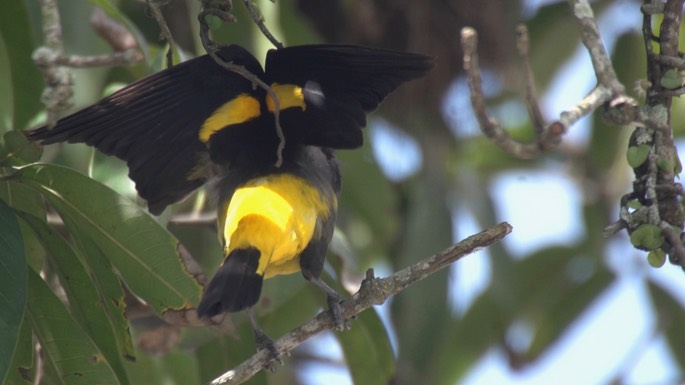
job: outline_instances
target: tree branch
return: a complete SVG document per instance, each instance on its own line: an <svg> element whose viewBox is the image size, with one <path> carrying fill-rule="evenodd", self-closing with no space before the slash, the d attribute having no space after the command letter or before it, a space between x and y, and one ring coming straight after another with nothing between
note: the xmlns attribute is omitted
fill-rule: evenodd
<svg viewBox="0 0 685 385"><path fill-rule="evenodd" d="M591 59L596 77L599 84L608 88L616 95L625 93L625 87L619 82L608 54L604 46L591 6L587 0L569 0L569 4L572 10L574 18L577 20L581 40L587 49Z"/></svg>
<svg viewBox="0 0 685 385"><path fill-rule="evenodd" d="M252 2L252 0L243 0L246 7L253 20L260 30L265 37L279 50L285 46L273 36L264 23L264 19L260 12L256 8Z"/></svg>
<svg viewBox="0 0 685 385"><path fill-rule="evenodd" d="M85 67L122 65L139 63L144 57L139 49L135 40L132 36L124 27L112 20L99 8L94 9L90 22L95 31L108 42L116 52L108 55L87 56L71 55L66 55L63 50L61 22L56 0L41 0L41 5L43 24L44 46L38 47L33 53L32 58L43 74L46 83L46 87L41 98L47 109L47 124L50 128L56 123L60 112L69 108L73 105L73 77L71 73L66 67Z"/></svg>
<svg viewBox="0 0 685 385"><path fill-rule="evenodd" d="M341 303L341 314L346 320L375 305L383 304L386 300L419 281L424 279L463 257L481 248L489 246L505 237L513 230L509 223L504 222L471 236L441 252L418 262L385 278L374 278L373 270L369 270L358 292L350 298ZM283 356L306 340L323 331L333 329L335 325L329 311L324 311L313 319L301 325L286 335L275 341L276 350ZM264 351L259 351L243 363L212 381L210 385L229 384L239 384L245 381L269 365L271 359L268 353Z"/></svg>
<svg viewBox="0 0 685 385"><path fill-rule="evenodd" d="M145 0L146 3L157 23L160 29L160 38L165 40L168 44L168 48L165 56L166 58L166 64L167 68L173 66L173 52L175 44L173 38L172 34L161 11L160 6L156 0Z"/></svg>
<svg viewBox="0 0 685 385"><path fill-rule="evenodd" d="M59 117L59 112L69 108L73 105L73 74L65 68L55 65L55 60L58 56L63 55L63 47L61 23L57 0L41 0L41 10L43 23L44 47L37 48L33 54L33 59L38 65L42 72L46 83L46 87L41 96L42 102L47 106L47 124L50 128L55 125Z"/></svg>
<svg viewBox="0 0 685 385"><path fill-rule="evenodd" d="M569 0L573 14L578 23L581 39L590 54L597 79L597 86L576 105L561 113L559 120L545 124L540 112L539 104L535 95L533 78L528 53L528 36L525 26L517 26L517 47L524 66L526 85L526 98L529 114L535 128L536 138L535 143L522 143L510 137L495 119L491 118L486 111L485 99L482 88L477 52L477 35L475 30L469 27L463 28L461 36L464 55L464 66L469 82L472 105L483 133L506 152L517 157L527 159L536 157L547 151L557 148L563 135L569 127L581 118L593 112L601 106L606 108L604 118L614 124L626 124L638 119L639 110L636 102L625 94L625 88L618 80L603 43L590 6L586 0Z"/></svg>

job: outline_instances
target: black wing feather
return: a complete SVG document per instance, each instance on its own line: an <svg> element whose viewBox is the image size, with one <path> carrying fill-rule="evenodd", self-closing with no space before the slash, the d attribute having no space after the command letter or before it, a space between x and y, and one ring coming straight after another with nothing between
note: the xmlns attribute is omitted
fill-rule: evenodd
<svg viewBox="0 0 685 385"><path fill-rule="evenodd" d="M324 146L334 148L353 148L362 145L362 129L366 123L365 114L377 108L387 95L404 82L423 76L432 66L432 59L423 55L349 45L305 45L272 50L268 53L266 61L266 75L269 81L284 84L296 84L303 87L307 110L284 113L281 122L285 131L298 131L290 134L300 138L306 144Z"/></svg>
<svg viewBox="0 0 685 385"><path fill-rule="evenodd" d="M198 132L203 123L216 109L239 93L251 91L252 83L241 76L224 70L205 55L185 62L142 79L126 87L94 104L60 120L52 130L44 126L28 132L27 137L45 144L61 142L82 142L95 147L106 154L114 155L126 161L129 167L129 176L135 183L140 196L147 200L150 211L158 215L170 204L182 199L205 182L205 177L201 171L209 158L207 147L198 139ZM221 49L218 54L226 60L243 65L258 76L263 73L259 64L251 54L239 46L229 46Z"/></svg>

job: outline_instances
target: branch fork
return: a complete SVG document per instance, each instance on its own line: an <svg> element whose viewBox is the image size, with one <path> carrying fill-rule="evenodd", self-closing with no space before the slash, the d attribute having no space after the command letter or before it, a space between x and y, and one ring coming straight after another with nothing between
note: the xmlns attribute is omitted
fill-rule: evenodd
<svg viewBox="0 0 685 385"><path fill-rule="evenodd" d="M342 316L347 319L353 318L365 310L375 305L383 304L386 300L464 257L482 248L487 247L502 239L512 231L511 225L503 222L490 228L469 237L445 250L418 262L385 278L376 278L372 270L367 271L366 277L362 283L358 292L340 304ZM274 342L277 350L281 356L287 356L290 351L306 340L326 330L332 330L336 327L334 321L329 311L324 311L312 319L299 326ZM265 351L260 351L247 360L213 380L209 385L229 384L233 385L242 383L260 371L269 367L272 357Z"/></svg>

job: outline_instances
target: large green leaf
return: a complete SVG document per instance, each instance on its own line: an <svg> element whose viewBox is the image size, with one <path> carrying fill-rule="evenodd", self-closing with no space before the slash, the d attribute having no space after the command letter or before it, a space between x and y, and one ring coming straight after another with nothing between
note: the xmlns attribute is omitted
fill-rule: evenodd
<svg viewBox="0 0 685 385"><path fill-rule="evenodd" d="M16 347L13 359L9 367L9 370L3 384L8 385L29 385L34 383L35 370L34 365L34 346L31 328L25 316L22 322Z"/></svg>
<svg viewBox="0 0 685 385"><path fill-rule="evenodd" d="M539 308L538 316L535 321L535 330L531 344L525 355L527 361L532 362L542 356L552 344L556 342L585 311L609 286L613 281L614 275L606 269L600 268L585 280L575 281L571 280L561 283L564 285L569 284L563 291L556 291L554 296L550 296L550 299L557 299L548 306Z"/></svg>
<svg viewBox="0 0 685 385"><path fill-rule="evenodd" d="M198 362L194 352L174 350L162 356L153 356L143 353L137 354L137 362L127 364L128 372L132 382L136 384L155 385L177 384L181 385L201 385L198 373Z"/></svg>
<svg viewBox="0 0 685 385"><path fill-rule="evenodd" d="M199 347L196 351L198 362L198 369L202 383L207 383L232 368L236 366L254 354L254 335L248 321L244 322L238 329L239 340L231 336L226 335L218 337L207 343ZM249 385L268 385L266 371L261 371L250 379ZM247 344L251 344L253 348L246 348Z"/></svg>
<svg viewBox="0 0 685 385"><path fill-rule="evenodd" d="M665 335L667 341L672 353L681 369L685 368L685 332L682 327L685 325L685 306L674 298L674 296L653 282L649 281L648 284L649 291L658 320L658 324Z"/></svg>
<svg viewBox="0 0 685 385"><path fill-rule="evenodd" d="M90 385L94 384L105 385L109 384L118 385L119 383L114 372L90 338L71 316L68 311L37 273L30 269L28 276L29 288L29 297L27 311L28 319L42 347L43 358L47 369L47 374L54 383L74 385Z"/></svg>
<svg viewBox="0 0 685 385"><path fill-rule="evenodd" d="M341 210L339 224L346 234L349 241L356 247L367 251L359 254L369 259L387 251L388 246L396 232L400 222L397 218L396 211L398 204L397 194L390 183L383 175L377 164L373 160L369 145L359 150L363 153L341 152L337 154L341 161L344 177L344 187L341 193L340 205L346 209ZM368 265L371 261L362 259L359 264Z"/></svg>
<svg viewBox="0 0 685 385"><path fill-rule="evenodd" d="M13 128L14 120L14 103L13 86L11 70L9 59L9 55L5 41L3 37L2 31L0 31L0 95L4 95L0 100L0 134L8 131ZM0 161L3 159L0 155Z"/></svg>
<svg viewBox="0 0 685 385"><path fill-rule="evenodd" d="M128 287L160 314L169 309L179 310L193 307L199 300L202 288L193 277L185 269L178 251L178 241L149 215L133 203L119 196L112 190L72 170L54 165L35 164L19 169L12 181L26 184L41 192L56 209L63 218L72 232L76 231L82 236L88 237L107 257L123 277Z"/></svg>
<svg viewBox="0 0 685 385"><path fill-rule="evenodd" d="M41 110L40 96L43 86L42 76L32 61L31 57L32 51L35 47L32 38L29 19L23 1L0 1L0 38L4 43L0 42L0 46L4 45L4 49L0 49L0 62L4 62L0 67L0 90L2 90L0 100L0 112L4 113L9 105L13 118L2 115L2 120L10 120L12 128L23 128L35 114ZM0 123L0 129L7 128L5 124ZM8 88L10 92L5 95L4 91ZM3 50L7 56L3 58Z"/></svg>
<svg viewBox="0 0 685 385"><path fill-rule="evenodd" d="M26 258L23 247L23 241L18 222L12 210L4 201L0 199L0 380L4 380L7 375L10 363L12 362L25 309L27 297L27 277Z"/></svg>
<svg viewBox="0 0 685 385"><path fill-rule="evenodd" d="M436 349L432 355L435 362L433 366L435 380L435 384L453 384L467 373L470 367L476 363L490 348L502 340L510 321L509 317L496 302L490 292L485 292L476 299L462 318L453 320L453 324L448 326L442 333L442 340L435 342Z"/></svg>
<svg viewBox="0 0 685 385"><path fill-rule="evenodd" d="M21 131L13 130L4 133L0 139L0 167L11 166L21 166L30 163L37 162L40 158L42 154L42 150L37 144L29 142L25 135ZM0 117L2 113L0 105ZM0 95L2 95L2 90L0 90Z"/></svg>
<svg viewBox="0 0 685 385"><path fill-rule="evenodd" d="M15 210L19 210L30 213L35 216L45 218L45 206L39 193L26 186L18 184L5 182L0 182L0 199L4 200L7 204ZM40 244L37 240L33 232L26 223L20 221L19 225L22 232L24 243L24 248L27 258L28 264L36 270L41 270L44 260L44 252Z"/></svg>
<svg viewBox="0 0 685 385"><path fill-rule="evenodd" d="M334 333L342 348L346 362L354 382L356 385L371 384L384 384L389 382L395 372L394 356L387 331L374 308L360 314L354 321L350 330Z"/></svg>
<svg viewBox="0 0 685 385"><path fill-rule="evenodd" d="M132 341L128 328L128 323L124 316L124 306L116 306L123 303L124 292L118 285L115 274L111 274L119 293L113 293L101 290L102 286L100 280L97 285L93 282L100 277L94 274L92 279L80 261L74 249L56 232L45 223L32 215L19 212L20 217L30 225L43 245L49 256L48 261L57 275L69 301L71 312L76 320L101 351L122 384L128 383L122 358L132 359L134 354Z"/></svg>
<svg viewBox="0 0 685 385"><path fill-rule="evenodd" d="M526 349L512 348L512 354L515 354L520 363L531 362L540 357L611 283L615 277L595 259L580 255L578 249L566 247L551 247L541 250L514 265L511 283L512 296L508 298L507 306L515 315L514 319L528 323L533 331L532 339Z"/></svg>

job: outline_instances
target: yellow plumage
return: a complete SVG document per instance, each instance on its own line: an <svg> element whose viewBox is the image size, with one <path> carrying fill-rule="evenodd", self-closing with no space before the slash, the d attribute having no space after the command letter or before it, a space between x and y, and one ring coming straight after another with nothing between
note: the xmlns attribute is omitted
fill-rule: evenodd
<svg viewBox="0 0 685 385"><path fill-rule="evenodd" d="M221 211L225 214L218 219L222 230L224 249L227 256L235 249L254 247L260 252L257 274L267 278L277 275L294 273L300 270L299 256L317 231L317 223L330 215L331 206L324 196L313 186L302 178L289 174L276 174L251 180L242 186L236 189L227 206Z"/></svg>

